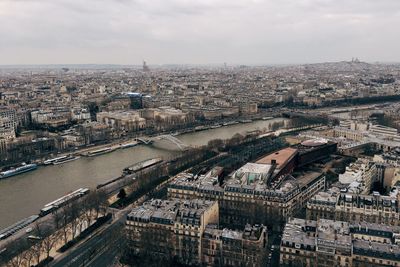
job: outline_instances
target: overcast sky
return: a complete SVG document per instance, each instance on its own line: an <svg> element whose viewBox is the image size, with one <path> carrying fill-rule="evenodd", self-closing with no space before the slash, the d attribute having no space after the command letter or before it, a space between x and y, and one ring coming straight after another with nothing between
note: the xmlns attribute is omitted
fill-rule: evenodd
<svg viewBox="0 0 400 267"><path fill-rule="evenodd" d="M180 64L184 63L203 64L213 63L246 64L304 63L347 60L357 56L364 61L400 61L400 0L202 0L0 0L0 64L64 64L87 63L138 64L144 59L150 64Z"/></svg>

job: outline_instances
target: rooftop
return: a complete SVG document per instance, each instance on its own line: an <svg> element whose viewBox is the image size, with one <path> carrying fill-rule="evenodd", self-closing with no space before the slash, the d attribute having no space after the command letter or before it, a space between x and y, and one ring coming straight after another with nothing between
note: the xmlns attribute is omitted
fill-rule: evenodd
<svg viewBox="0 0 400 267"><path fill-rule="evenodd" d="M353 242L353 246L354 254L358 254L376 257L378 258L382 258L400 260L400 247L397 245L367 241L363 240L354 240Z"/></svg>
<svg viewBox="0 0 400 267"><path fill-rule="evenodd" d="M246 163L245 165L240 168L233 174L233 178L239 180L240 180L241 184L251 184L257 181L266 181L270 175L273 168L273 166L269 164L250 163Z"/></svg>
<svg viewBox="0 0 400 267"><path fill-rule="evenodd" d="M261 164L272 164L272 161L275 160L276 166L277 164L276 168L283 168L288 161L294 157L297 153L297 149L292 148L288 147L275 152L275 153L270 154L256 161L256 163Z"/></svg>
<svg viewBox="0 0 400 267"><path fill-rule="evenodd" d="M263 231L265 231L265 227L262 225L253 225L247 224L242 232L242 230L233 230L225 228L223 229L219 229L218 230L217 225L213 225L211 224L206 226L204 234L206 236L209 238L220 239L221 237L227 239L232 239L241 240L245 239L250 240L259 240Z"/></svg>
<svg viewBox="0 0 400 267"><path fill-rule="evenodd" d="M164 200L156 199L145 202L142 206L133 209L128 215L128 220L134 221L138 221L147 223L151 222L153 223L173 225L176 222L193 225L201 225L201 215L216 202L198 199L192 200Z"/></svg>
<svg viewBox="0 0 400 267"><path fill-rule="evenodd" d="M288 242L289 244L294 246L298 245L298 246L302 245L306 246L315 247L315 239L312 235L311 237L308 232L314 232L316 227L316 222L297 218L292 218L290 222L285 225L284 231L282 237L282 243Z"/></svg>
<svg viewBox="0 0 400 267"><path fill-rule="evenodd" d="M329 142L325 139L319 138L321 139L315 139L307 140L302 142L301 145L307 147L315 147L324 145L328 143Z"/></svg>

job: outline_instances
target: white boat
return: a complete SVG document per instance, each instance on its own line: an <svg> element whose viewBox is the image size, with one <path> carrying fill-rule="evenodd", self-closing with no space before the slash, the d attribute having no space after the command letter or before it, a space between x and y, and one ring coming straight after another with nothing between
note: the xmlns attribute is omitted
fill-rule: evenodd
<svg viewBox="0 0 400 267"><path fill-rule="evenodd" d="M112 152L116 149L114 148L108 147L106 148L99 149L91 151L90 151L85 154L85 156L91 157L104 154Z"/></svg>
<svg viewBox="0 0 400 267"><path fill-rule="evenodd" d="M35 164L27 164L23 163L20 167L14 168L6 171L0 172L0 179L1 179L17 175L23 173L35 170L36 168L37 170L37 165Z"/></svg>
<svg viewBox="0 0 400 267"><path fill-rule="evenodd" d="M136 146L137 144L138 146L138 142L130 142L132 143L121 144L120 147L121 148L123 149Z"/></svg>
<svg viewBox="0 0 400 267"><path fill-rule="evenodd" d="M231 122L227 122L223 124L223 126L227 126L236 124L240 123L237 121L229 121Z"/></svg>
<svg viewBox="0 0 400 267"><path fill-rule="evenodd" d="M209 129L209 127L207 126L196 126L195 129L195 131L200 131Z"/></svg>
<svg viewBox="0 0 400 267"><path fill-rule="evenodd" d="M52 165L50 164L56 165L71 161L78 159L79 157L74 156L70 155L64 155L66 156L62 156L51 159L49 159L43 162L46 165Z"/></svg>
<svg viewBox="0 0 400 267"><path fill-rule="evenodd" d="M55 165L57 165L72 161L76 160L80 158L79 156L71 156L66 158L53 163Z"/></svg>
<svg viewBox="0 0 400 267"><path fill-rule="evenodd" d="M69 156L62 156L58 157L50 159L44 161L43 164L48 165L54 164L52 163L59 161L57 160L62 160L68 157Z"/></svg>
<svg viewBox="0 0 400 267"><path fill-rule="evenodd" d="M262 120L269 120L273 119L273 117L263 117Z"/></svg>

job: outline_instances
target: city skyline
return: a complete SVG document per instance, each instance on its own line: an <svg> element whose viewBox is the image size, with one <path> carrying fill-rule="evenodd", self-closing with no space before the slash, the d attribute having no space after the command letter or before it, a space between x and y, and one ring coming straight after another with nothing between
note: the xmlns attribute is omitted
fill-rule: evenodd
<svg viewBox="0 0 400 267"><path fill-rule="evenodd" d="M400 266L400 54L399 50L400 0L395 0L0 0L0 266L15 267L49 266L130 267L207 267L224 266L263 267Z"/></svg>
<svg viewBox="0 0 400 267"><path fill-rule="evenodd" d="M1 65L62 64L113 64L122 65L139 64L144 58L150 65L167 64L244 64L253 65L276 64L296 64L350 60L353 56L367 62L400 62L400 55L395 48L399 40L393 29L393 25L398 25L400 19L398 12L400 5L399 1L362 1L358 0L346 1L314 0L294 1L234 1L184 1L180 0L158 1L92 1L84 4L79 1L67 1L27 0L13 1L5 0L0 3L0 32L2 39L0 46Z"/></svg>

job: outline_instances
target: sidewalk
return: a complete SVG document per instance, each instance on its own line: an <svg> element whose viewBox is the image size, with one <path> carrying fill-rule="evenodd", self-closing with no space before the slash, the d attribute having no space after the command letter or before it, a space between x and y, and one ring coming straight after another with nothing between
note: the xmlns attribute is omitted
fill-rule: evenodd
<svg viewBox="0 0 400 267"><path fill-rule="evenodd" d="M104 227L105 224L103 224L103 225L96 229L89 235L83 239L79 241L67 250L68 251L62 252L58 252L56 251L64 245L64 243L62 239L60 239L61 244L60 246L56 246L52 249L53 253L54 254L50 253L50 256L54 258L53 262L58 261L56 260L60 259L69 253L73 250L77 248L83 243L84 243L89 239L96 235L96 234L101 233L101 231ZM86 228L82 229L82 232L89 227L89 224ZM96 221L94 220L92 224ZM71 232L70 235L69 237L71 237ZM69 241L71 240L73 239L69 239ZM50 262L50 266L52 265ZM77 238L77 237L78 236L74 237Z"/></svg>

